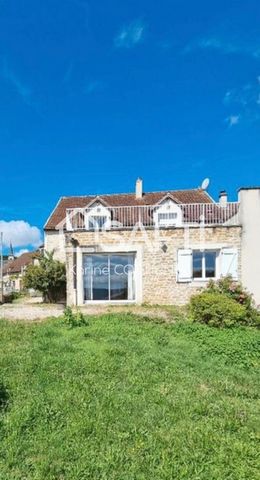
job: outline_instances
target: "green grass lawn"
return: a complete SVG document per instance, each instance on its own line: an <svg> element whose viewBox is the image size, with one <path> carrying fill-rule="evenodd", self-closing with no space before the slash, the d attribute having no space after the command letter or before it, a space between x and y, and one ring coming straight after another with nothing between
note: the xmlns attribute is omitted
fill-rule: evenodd
<svg viewBox="0 0 260 480"><path fill-rule="evenodd" d="M88 326L70 329L59 320L53 320L38 324L0 323L0 480L162 480L254 480L259 479L257 456L259 365L259 332L253 329L219 330L189 323L161 324L125 314L109 314L99 318L91 318Z"/></svg>

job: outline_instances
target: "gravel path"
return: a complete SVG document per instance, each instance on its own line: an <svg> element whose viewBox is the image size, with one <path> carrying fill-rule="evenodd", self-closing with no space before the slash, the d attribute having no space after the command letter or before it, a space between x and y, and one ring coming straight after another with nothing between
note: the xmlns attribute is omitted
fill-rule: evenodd
<svg viewBox="0 0 260 480"><path fill-rule="evenodd" d="M47 304L35 303L35 300L27 300L17 303L0 305L0 319L29 321L42 320L51 317L58 317L62 315L64 310L64 306L59 304L53 305ZM159 319L169 322L174 322L174 316L172 312L162 307L160 308L151 306L147 307L135 305L122 306L102 305L88 305L79 309L86 315L94 315L92 316L114 313L132 313L138 316Z"/></svg>
<svg viewBox="0 0 260 480"><path fill-rule="evenodd" d="M36 304L6 304L0 306L0 318L4 318L8 320L22 320L31 321L43 319L50 317L60 317L63 313L64 307L61 305L50 305L42 304L44 305Z"/></svg>

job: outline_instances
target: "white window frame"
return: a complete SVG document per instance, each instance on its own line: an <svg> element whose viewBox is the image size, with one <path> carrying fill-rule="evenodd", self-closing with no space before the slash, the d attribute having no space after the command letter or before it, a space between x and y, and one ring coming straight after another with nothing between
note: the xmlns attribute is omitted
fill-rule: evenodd
<svg viewBox="0 0 260 480"><path fill-rule="evenodd" d="M110 229L111 225L111 214L109 210L100 203L97 203L90 208L86 209L85 218L85 226L86 230L90 230L93 231L97 230L99 231L106 230ZM102 217L106 218L106 221L102 227L100 228L95 220L95 218L100 218ZM94 229L91 224L91 223L94 224Z"/></svg>
<svg viewBox="0 0 260 480"><path fill-rule="evenodd" d="M108 220L108 217L109 216L100 214L101 215L92 214L88 216L88 230L101 230L105 228ZM101 227L99 224L99 221L100 219L104 219L104 222Z"/></svg>
<svg viewBox="0 0 260 480"><path fill-rule="evenodd" d="M108 256L108 262L110 265L110 257L114 255L118 256L133 255L134 260L133 264L134 268L133 274L134 296L134 298L132 299L114 300L116 299L96 300L91 299L87 300L84 300L84 291L83 293L83 303L86 304L116 304L114 305L121 304L133 304L137 303L138 299L138 294L137 289L138 285L137 280L137 251L119 251L121 252L113 251L105 251L103 252L99 252L88 254L86 255L103 255ZM108 277L109 292L110 290L110 274ZM93 277L91 274L91 289L93 285ZM84 284L82 289L84 290ZM93 291L92 294L93 296Z"/></svg>
<svg viewBox="0 0 260 480"><path fill-rule="evenodd" d="M74 300L74 304L77 305L82 306L89 302L84 302L84 293L83 270L83 255L87 253L112 253L116 254L125 253L134 253L135 255L135 301L129 301L121 300L116 302L116 304L122 303L123 304L135 304L133 303L141 304L143 301L143 247L140 245L125 243L120 244L120 249L118 249L118 245L108 244L103 244L98 249L98 251L94 245L91 249L89 247L85 247L77 246L76 264L77 286L75 293ZM104 304L106 301L93 301L93 303L100 303ZM114 303L111 301L106 303L110 304Z"/></svg>
<svg viewBox="0 0 260 480"><path fill-rule="evenodd" d="M158 222L159 226L170 225L175 225L177 221L178 217L178 213L169 211L170 212L158 212ZM164 217L165 218L160 218L160 217Z"/></svg>
<svg viewBox="0 0 260 480"><path fill-rule="evenodd" d="M160 204L161 205L157 207L154 212L154 220L155 224L158 228L163 227L163 228L172 227L178 227L182 226L182 211L180 207L174 201L170 199L166 199L165 201ZM159 219L160 214L161 215L170 215L173 214L176 216L173 218L171 218Z"/></svg>
<svg viewBox="0 0 260 480"><path fill-rule="evenodd" d="M240 277L239 266L239 249L235 246L224 244L212 244L205 248L201 248L196 243L187 248L179 248L177 254L177 258L176 281L179 283L194 283L195 285L199 284L203 285L211 280L215 281L227 275L231 275L234 281L238 281ZM203 277L198 278L193 276L193 256L195 252L199 252L204 253L204 263L203 270L204 274ZM212 252L216 253L216 264L215 277L205 277L205 254L208 252ZM227 270L227 262L230 263ZM229 256L230 260L226 260Z"/></svg>
<svg viewBox="0 0 260 480"><path fill-rule="evenodd" d="M221 277L220 276L220 267L219 263L220 259L220 250L218 249L206 249L202 251L198 249L192 249L192 281L195 282L208 282L211 280L216 280ZM215 265L215 276L213 277L206 277L206 254L208 253L214 253L216 254ZM202 277L194 277L193 262L193 255L196 253L201 253L202 255Z"/></svg>

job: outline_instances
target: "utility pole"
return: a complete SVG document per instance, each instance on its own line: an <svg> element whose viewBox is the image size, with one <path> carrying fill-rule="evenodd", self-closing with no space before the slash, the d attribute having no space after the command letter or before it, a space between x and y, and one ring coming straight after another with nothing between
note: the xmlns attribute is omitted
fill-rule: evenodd
<svg viewBox="0 0 260 480"><path fill-rule="evenodd" d="M3 232L0 232L0 279L1 283L0 298L0 302L3 303Z"/></svg>

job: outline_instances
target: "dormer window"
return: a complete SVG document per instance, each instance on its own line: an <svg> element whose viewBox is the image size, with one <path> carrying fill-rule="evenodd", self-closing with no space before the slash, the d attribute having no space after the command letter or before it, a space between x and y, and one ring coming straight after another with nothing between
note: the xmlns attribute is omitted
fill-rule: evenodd
<svg viewBox="0 0 260 480"><path fill-rule="evenodd" d="M89 229L94 230L99 230L103 229L106 224L107 220L108 220L107 216L102 216L94 215L89 217L88 219Z"/></svg>
<svg viewBox="0 0 260 480"><path fill-rule="evenodd" d="M158 224L161 226L166 226L175 225L176 223L177 217L177 213L169 212L165 213L158 213Z"/></svg>
<svg viewBox="0 0 260 480"><path fill-rule="evenodd" d="M103 205L99 202L94 204L91 207L86 209L85 221L87 230L105 230L110 228L111 222L111 215L109 210Z"/></svg>
<svg viewBox="0 0 260 480"><path fill-rule="evenodd" d="M182 212L180 207L170 198L166 198L156 209L154 213L154 219L156 227L177 227L182 225Z"/></svg>

